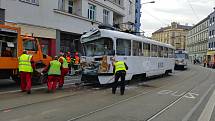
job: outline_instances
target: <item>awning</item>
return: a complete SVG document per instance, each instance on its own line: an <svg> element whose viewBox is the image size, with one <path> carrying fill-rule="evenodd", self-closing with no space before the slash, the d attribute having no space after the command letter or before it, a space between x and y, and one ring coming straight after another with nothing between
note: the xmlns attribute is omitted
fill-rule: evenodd
<svg viewBox="0 0 215 121"><path fill-rule="evenodd" d="M207 55L215 55L215 51L209 51L208 50Z"/></svg>

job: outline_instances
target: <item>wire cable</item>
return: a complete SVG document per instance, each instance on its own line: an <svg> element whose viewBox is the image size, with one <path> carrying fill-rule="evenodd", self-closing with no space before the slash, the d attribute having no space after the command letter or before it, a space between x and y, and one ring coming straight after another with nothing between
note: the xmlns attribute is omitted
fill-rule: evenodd
<svg viewBox="0 0 215 121"><path fill-rule="evenodd" d="M144 14L145 13L149 15L158 21L162 24L169 25L163 21L155 16L151 14L151 13L146 10L144 10Z"/></svg>
<svg viewBox="0 0 215 121"><path fill-rule="evenodd" d="M194 9L190 1L188 0L187 1L194 14L197 19L199 20L199 18Z"/></svg>

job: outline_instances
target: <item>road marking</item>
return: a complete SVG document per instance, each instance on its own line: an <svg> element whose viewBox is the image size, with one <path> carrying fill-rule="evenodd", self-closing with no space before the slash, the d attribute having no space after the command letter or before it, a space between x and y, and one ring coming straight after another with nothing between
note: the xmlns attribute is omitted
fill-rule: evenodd
<svg viewBox="0 0 215 121"><path fill-rule="evenodd" d="M159 111L159 112L148 119L145 121L151 121L152 120L161 114L174 105L180 101L183 97L182 95L181 97L180 97L176 100L174 101L169 105L163 109Z"/></svg>
<svg viewBox="0 0 215 121"><path fill-rule="evenodd" d="M41 115L46 115L57 111L57 109L53 109L51 110L47 110L42 112Z"/></svg>
<svg viewBox="0 0 215 121"><path fill-rule="evenodd" d="M200 95L195 93L190 92L185 95L183 96L186 98L195 99L197 95L198 96Z"/></svg>
<svg viewBox="0 0 215 121"><path fill-rule="evenodd" d="M199 106L208 94L210 91L215 85L214 83L213 85L211 85L209 89L205 92L199 101L187 114L182 120L183 121L188 121L194 112Z"/></svg>
<svg viewBox="0 0 215 121"><path fill-rule="evenodd" d="M199 121L210 121L212 113L213 113L213 110L215 105L214 101L215 103L215 90L212 95L206 105L198 120Z"/></svg>
<svg viewBox="0 0 215 121"><path fill-rule="evenodd" d="M11 90L13 91L0 92L0 96L2 94L6 94L11 93L20 92L20 90ZM47 86L43 86L41 87L33 88L30 90L38 90L47 88ZM76 83L68 83L64 84L64 86L70 85L74 85Z"/></svg>
<svg viewBox="0 0 215 121"><path fill-rule="evenodd" d="M163 91L159 91L158 94L161 95L170 95L176 97L184 96L183 97L185 98L194 99L198 96L200 95L195 93L189 92L188 93L184 92L178 93L181 91L177 91L165 90L161 90Z"/></svg>

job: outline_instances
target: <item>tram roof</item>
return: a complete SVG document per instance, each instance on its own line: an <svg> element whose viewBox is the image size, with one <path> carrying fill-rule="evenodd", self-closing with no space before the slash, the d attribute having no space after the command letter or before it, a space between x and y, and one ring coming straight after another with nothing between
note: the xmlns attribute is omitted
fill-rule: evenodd
<svg viewBox="0 0 215 121"><path fill-rule="evenodd" d="M117 38L126 39L140 41L147 43L155 44L156 45L160 45L166 47L175 49L172 45L160 42L144 37L137 36L132 34L118 31L112 30L102 29L99 29L95 30L91 32L87 33L84 35L82 35L82 38L88 37L98 32L100 32L100 36L103 37L108 37Z"/></svg>

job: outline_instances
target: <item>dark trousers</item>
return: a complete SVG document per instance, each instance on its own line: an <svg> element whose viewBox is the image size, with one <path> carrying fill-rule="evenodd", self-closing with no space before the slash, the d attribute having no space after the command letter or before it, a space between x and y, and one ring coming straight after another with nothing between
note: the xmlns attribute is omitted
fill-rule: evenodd
<svg viewBox="0 0 215 121"><path fill-rule="evenodd" d="M68 65L69 70L68 71L69 74L71 74L71 66L72 66L70 62Z"/></svg>
<svg viewBox="0 0 215 121"><path fill-rule="evenodd" d="M115 94L117 88L119 84L120 84L120 92L122 96L124 94L125 86L125 79L126 71L117 71L115 75L115 80L112 87L112 93ZM121 82L119 83L118 82L119 78L121 78Z"/></svg>
<svg viewBox="0 0 215 121"><path fill-rule="evenodd" d="M204 67L206 67L206 63L204 63Z"/></svg>

